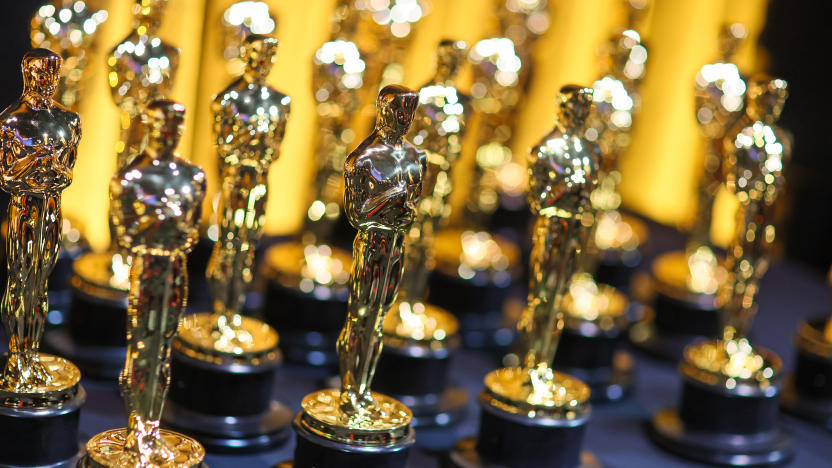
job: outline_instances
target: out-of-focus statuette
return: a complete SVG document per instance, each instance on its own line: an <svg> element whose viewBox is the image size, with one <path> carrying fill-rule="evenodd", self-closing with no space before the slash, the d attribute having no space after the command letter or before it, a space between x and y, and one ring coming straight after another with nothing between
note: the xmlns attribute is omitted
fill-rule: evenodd
<svg viewBox="0 0 832 468"><path fill-rule="evenodd" d="M427 167L423 179L422 193L417 205L414 222L405 236L406 252L402 277L397 298L383 324L385 349L380 361L376 377L376 386L379 391L393 396L405 403L413 413L413 426L446 425L458 421L464 412L467 396L463 389L449 386L449 368L452 357L460 342L458 321L451 313L428 302L428 280L434 265L434 237L450 214L451 171L460 155L467 123L472 114L471 97L460 91L455 82L459 70L465 61L468 46L462 41L443 40L437 49L437 68L434 77L419 90L420 103L410 135L413 143L421 146L426 152Z"/></svg>
<svg viewBox="0 0 832 468"><path fill-rule="evenodd" d="M684 347L698 337L717 338L721 332L717 310L717 289L726 279L726 274L710 242L710 231L713 205L718 190L725 180L723 167L725 156L722 141L726 133L742 114L746 85L736 66L731 60L746 32L744 25L736 24L724 25L719 34L720 60L703 66L696 75L694 83L696 118L705 140L705 170L699 182L697 206L684 251L671 251L657 257L651 267L653 297L645 300L653 305L648 318L632 328L630 338L636 345L655 355L675 361L682 358Z"/></svg>
<svg viewBox="0 0 832 468"><path fill-rule="evenodd" d="M722 149L726 185L739 201L735 235L728 249L724 263L728 278L719 286L718 303L722 335L717 339L698 342L687 347L679 369L683 382L682 399L678 409L667 409L654 414L651 426L653 437L661 445L685 457L708 463L731 463L742 466L784 463L793 455L791 440L778 425L777 408L782 378L780 358L772 351L751 344L748 338L751 322L757 308L755 301L760 281L771 261L771 248L775 240L774 203L782 191L784 168L790 156L789 143L782 130L775 125L787 97L786 81L758 75L749 82L745 103L745 115L726 133Z"/></svg>
<svg viewBox="0 0 832 468"><path fill-rule="evenodd" d="M59 103L70 108L76 108L81 96L82 88L81 83L88 60L89 51L100 26L108 19L108 12L104 9L95 9L82 0L54 0L39 8L32 19L30 36L33 47L47 48L57 52L64 59L61 82L57 94Z"/></svg>
<svg viewBox="0 0 832 468"><path fill-rule="evenodd" d="M245 72L245 58L241 53L244 39L251 34L268 35L273 34L276 28L276 22L274 14L270 11L268 3L261 1L246 1L233 2L223 13L221 22L223 26L222 49L222 55L226 62L226 67L230 74L235 76Z"/></svg>
<svg viewBox="0 0 832 468"><path fill-rule="evenodd" d="M280 361L277 332L273 328L257 319L243 315L243 306L255 274L254 252L265 221L265 205L268 193L268 170L278 157L290 111L290 97L269 86L267 78L276 60L278 41L269 36L251 34L243 41L243 55L246 61L245 72L219 93L213 102L214 126L222 183L222 191L217 213L219 233L205 273L213 302L211 311L186 316L180 324L178 337L174 340L173 371L178 383L171 392L169 406L164 418L167 423L193 436L210 448L253 451L271 446L287 437L291 413L271 398L274 373ZM226 383L221 386L216 384L217 375L222 375ZM211 396L204 395L205 388L211 388Z"/></svg>
<svg viewBox="0 0 832 468"><path fill-rule="evenodd" d="M48 310L47 282L59 255L62 231L61 194L71 183L77 148L81 135L81 123L78 115L59 104L56 99L62 63L61 57L48 49L33 49L24 55L22 65L24 86L22 96L0 113L0 187L10 195L6 252L8 280L0 307L0 313L9 341L9 352L0 356L0 432L0 464L21 466L48 465L69 462L78 453L77 434L79 411L85 399L78 368L66 359L39 352Z"/></svg>
<svg viewBox="0 0 832 468"><path fill-rule="evenodd" d="M112 98L121 111L121 135L117 149L118 155L117 168L122 168L140 151L144 135L141 125L141 115L143 106L153 100L169 96L173 85L173 80L178 68L180 53L179 49L163 41L157 36L168 0L136 0L133 10L134 20L134 30L111 51L107 59L108 77Z"/></svg>
<svg viewBox="0 0 832 468"><path fill-rule="evenodd" d="M419 100L417 92L397 85L388 85L380 91L377 101L378 112L375 129L347 158L345 168L345 208L349 220L358 230L354 245L347 320L337 343L340 366L341 388L321 390L306 396L294 425L298 436L293 467L334 466L348 464L376 467L405 465L408 450L415 440L410 424L413 415L407 407L393 398L371 391L370 386L382 348L382 323L396 296L405 259L404 240L416 214L426 165L426 154L404 139L410 128Z"/></svg>
<svg viewBox="0 0 832 468"><path fill-rule="evenodd" d="M485 376L485 388L479 398L482 409L478 442L468 438L460 442L450 457L458 467L503 465L514 466L548 466L567 467L578 466L591 457L580 453L583 432L590 413L590 389L580 380L553 370L553 362L565 319L564 301L571 276L578 270L578 257L588 238L585 217L593 214L589 195L596 187L600 148L583 137L587 118L592 108L593 89L567 85L560 90L558 119L555 128L532 149L528 161L529 187L528 202L537 220L534 228L528 301L518 326L524 352L520 366L497 369Z"/></svg>
<svg viewBox="0 0 832 468"><path fill-rule="evenodd" d="M357 13L349 1L340 1L331 19L332 32L329 40L316 50L312 60L312 88L317 116L317 132L315 136L315 171L302 230L297 239L270 247L265 253L264 272L267 283L263 310L266 320L281 332L281 348L287 360L317 366L333 366L338 362L333 343L342 329L348 297L349 266L352 262L351 253L335 245L343 243L337 234L351 232L346 229L342 211L344 161L355 139L353 120L360 107L366 68L366 55L352 39L358 26Z"/></svg>

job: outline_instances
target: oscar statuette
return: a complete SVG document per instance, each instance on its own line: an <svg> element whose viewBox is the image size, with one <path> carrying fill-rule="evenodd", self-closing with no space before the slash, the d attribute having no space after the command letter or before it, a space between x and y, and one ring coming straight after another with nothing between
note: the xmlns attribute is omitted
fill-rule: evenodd
<svg viewBox="0 0 832 468"><path fill-rule="evenodd" d="M81 135L81 123L78 115L59 104L57 99L62 58L46 48L28 51L22 59L23 95L0 113L0 187L11 196L8 212L8 229L5 246L8 278L0 309L0 315L9 340L7 353L0 355L0 466L52 466L69 467L79 452L78 429L80 409L87 395L80 383L81 373L75 365L66 359L39 352L49 307L48 280L60 253L62 229L61 194L71 183L77 148Z"/></svg>
<svg viewBox="0 0 832 468"><path fill-rule="evenodd" d="M349 266L352 262L351 254L335 245L334 232L342 219L343 181L344 161L355 138L352 123L359 108L365 69L364 54L350 38L355 34L358 18L349 2L339 2L331 20L332 32L330 39L316 50L313 60L312 84L316 104L317 124L315 155L315 175L302 231L297 239L270 247L265 254L263 275L267 278L263 309L266 321L281 332L281 348L288 361L317 366L336 367L339 360L332 345L343 325L348 297Z"/></svg>
<svg viewBox="0 0 832 468"><path fill-rule="evenodd" d="M564 325L565 317L564 303L572 274L578 270L579 254L587 244L590 225L585 221L593 215L590 194L597 184L597 173L601 158L599 146L583 138L587 118L591 110L593 89L568 85L560 89L558 118L555 127L530 153L528 160L529 188L528 202L537 219L534 229L531 257L528 303L518 323L518 331L525 351L520 366L496 369L485 376L485 388L479 396L481 415L478 437L461 440L450 456L452 465L460 468L532 467L543 466L560 468L598 465L593 456L581 453L582 440L591 411L589 387L578 379L553 370L552 365Z"/></svg>
<svg viewBox="0 0 832 468"><path fill-rule="evenodd" d="M695 79L695 102L696 118L705 140L704 172L699 181L697 204L684 251L671 251L656 257L650 268L650 291L633 291L639 301L647 305L645 314L630 330L630 341L639 348L660 358L677 361L682 358L684 348L698 337L716 338L721 335L716 302L719 285L726 280L726 273L720 265L720 259L710 241L711 220L715 197L723 181L725 155L722 145L723 139L742 113L746 85L736 65L730 61L746 33L744 25L734 23L722 27L719 37L720 61L702 66Z"/></svg>
<svg viewBox="0 0 832 468"><path fill-rule="evenodd" d="M832 320L824 316L814 318L801 322L793 341L796 352L794 371L785 386L780 398L781 409L791 414L832 430ZM829 280L832 285L832 269L830 269Z"/></svg>
<svg viewBox="0 0 832 468"><path fill-rule="evenodd" d="M143 122L147 136L143 150L115 174L110 185L110 218L119 247L131 257L126 336L127 350L123 369L118 379L127 415L127 427L108 430L92 437L86 444L86 454L79 463L79 468L181 467L188 468L203 467L204 449L197 441L181 434L160 428L160 419L170 383L171 346L187 302L188 291L187 254L197 240L199 219L206 188L205 172L178 156L175 151L183 130L185 110L181 104L165 100L155 100L143 107Z"/></svg>
<svg viewBox="0 0 832 468"><path fill-rule="evenodd" d="M644 75L647 52L638 33L631 28L615 34L604 44L599 55L601 59L601 76L593 84L593 108L588 117L584 137L598 144L602 155L598 173L598 186L589 197L596 215L588 234L589 239L578 260L580 271L573 275L564 303L565 323L554 365L560 371L578 378L590 386L593 401L615 401L627 396L634 385L634 359L623 347L629 324L629 300L620 290L629 288L630 274L639 263L641 255L639 249L647 239L647 228L644 223L619 211L622 197L616 191L622 175L617 169L618 158L630 146L630 132L640 104L639 84ZM646 3L627 1L630 13L629 26L633 25Z"/></svg>
<svg viewBox="0 0 832 468"><path fill-rule="evenodd" d="M440 230L435 236L433 250L435 265L429 284L429 302L456 315L460 323L460 332L464 345L471 348L501 348L509 345L514 339L513 325L517 319L508 312L510 288L518 281L521 252L515 242L489 231L491 216L496 211L501 190L497 179L503 168L511 166L512 153L509 147L521 91L528 75L529 62L523 62L509 37L494 37L480 41L472 47L468 55L473 67L474 82L471 87L474 116L467 124L470 139L476 147L475 162L464 207L461 214L452 219L449 228ZM515 188L521 192L525 190L524 181ZM525 218L512 224L526 226Z"/></svg>
<svg viewBox="0 0 832 468"><path fill-rule="evenodd" d="M459 70L465 62L468 46L462 41L442 40L437 48L437 68L434 77L419 90L419 105L410 134L411 141L425 150L427 157L426 171L423 175L423 185L414 220L404 239L406 253L398 295L383 323L384 347L376 372L375 386L378 391L391 395L412 410L414 427L453 424L463 416L468 398L463 388L449 385L449 369L453 355L460 344L459 323L453 314L427 301L428 280L434 265L433 242L436 233L450 214L451 208L448 198L452 189L451 171L460 154L467 122L472 113L470 96L461 92L455 82Z"/></svg>
<svg viewBox="0 0 832 468"><path fill-rule="evenodd" d="M70 279L71 297L68 325L45 335L45 345L57 353L72 359L87 377L113 380L119 373L124 362L126 315L130 262L128 253L117 246L112 225L110 229L111 240L110 247L104 252L92 252L81 255L73 264L73 273ZM136 0L133 10L134 28L126 38L112 49L107 58L107 79L113 100L120 110L120 138L117 144L116 171L123 169L140 150L145 135L141 120L142 107L153 100L164 98L170 94L179 59L179 50L157 37L167 0Z"/></svg>
<svg viewBox="0 0 832 468"><path fill-rule="evenodd" d="M370 387L383 346L383 322L396 297L405 261L405 237L416 215L426 164L426 154L405 139L419 102L419 95L410 89L397 85L387 85L378 94L376 125L372 133L347 157L344 170L346 215L358 232L354 244L347 318L337 344L341 378L340 387L321 390L303 397L301 412L293 420L297 443L293 462L280 463L281 468L341 467L346 468L392 468L405 466L409 449L416 439L411 425L412 413L406 406L391 397L371 391Z"/></svg>
<svg viewBox="0 0 832 468"><path fill-rule="evenodd" d="M291 412L272 397L275 373L281 361L277 332L265 322L242 314L246 293L250 290L255 272L255 251L265 220L269 168L278 158L290 112L290 98L268 85L267 78L276 60L278 42L270 36L251 34L243 41L245 72L219 93L213 102L214 128L222 180L222 192L218 210L219 235L205 273L213 302L211 311L192 314L183 318L173 345L172 367L173 383L163 418L165 423L193 436L211 450L233 452L263 450L284 441L290 434Z"/></svg>
<svg viewBox="0 0 832 468"><path fill-rule="evenodd" d="M728 249L723 265L727 275L717 294L717 304L723 331L718 339L702 339L686 347L678 369L683 382L679 407L664 409L654 414L649 426L650 437L660 446L681 456L702 462L741 466L755 466L782 463L792 457L791 440L778 425L778 401L782 378L782 362L774 352L750 343L748 337L757 306L755 302L760 280L768 268L775 235L773 220L774 203L782 191L784 180L782 172L789 157L787 139L775 124L786 100L787 86L785 81L759 75L749 82L745 102L745 114L726 135L722 149L726 186L737 197L736 233Z"/></svg>

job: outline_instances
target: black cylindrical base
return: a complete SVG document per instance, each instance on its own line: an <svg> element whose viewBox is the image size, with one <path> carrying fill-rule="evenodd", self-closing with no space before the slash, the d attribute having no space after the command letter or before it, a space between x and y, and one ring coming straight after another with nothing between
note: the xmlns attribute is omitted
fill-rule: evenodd
<svg viewBox="0 0 832 468"><path fill-rule="evenodd" d="M443 348L433 349L428 345L401 345L386 342L375 373L374 388L378 392L392 396L410 408L413 414L411 427L446 426L459 421L464 415L468 397L464 389L449 386L449 370L453 351L458 345L458 338L453 338Z"/></svg>
<svg viewBox="0 0 832 468"><path fill-rule="evenodd" d="M220 452L253 452L263 450L283 442L288 438L291 412L272 398L275 372L279 363L279 357L253 364L221 363L194 358L174 348L171 364L171 385L163 420L169 426L195 438L209 450Z"/></svg>
<svg viewBox="0 0 832 468"><path fill-rule="evenodd" d="M562 334L554 364L557 369L579 379L590 387L592 401L617 401L629 395L633 387L635 369L634 360L630 354L622 349L624 330L615 324L604 330L594 323L577 321L573 324L567 323Z"/></svg>
<svg viewBox="0 0 832 468"><path fill-rule="evenodd" d="M630 250L632 251L621 252L616 255L602 253L601 259L597 270L593 276L596 282L610 285L621 291L629 291L630 283L633 274L641 262L641 253L637 250Z"/></svg>
<svg viewBox="0 0 832 468"><path fill-rule="evenodd" d="M284 286L272 280L267 282L263 311L265 321L280 332L280 348L288 362L317 366L336 366L338 362L334 344L346 318L348 296L329 295L328 297L317 297L314 290L308 293Z"/></svg>
<svg viewBox="0 0 832 468"><path fill-rule="evenodd" d="M505 278L497 283L490 280L484 272L479 272L472 278L467 280L447 275L435 269L431 275L428 302L453 313L460 321L460 333L464 347L475 349L490 349L507 347L513 342L515 333L515 323L507 317L504 306L511 296L511 279L508 272L504 272Z"/></svg>
<svg viewBox="0 0 832 468"><path fill-rule="evenodd" d="M323 438L308 431L300 423L300 413L294 419L293 427L297 435L293 466L295 468L320 468L327 467L350 468L400 468L405 466L410 447L415 443L415 431L411 430L407 437L390 445L378 446L361 446L344 444Z"/></svg>
<svg viewBox="0 0 832 468"><path fill-rule="evenodd" d="M32 466L65 467L73 466L79 453L78 427L80 411L86 397L85 390L81 386L73 398L54 408L11 408L0 404L0 467L28 467Z"/></svg>
<svg viewBox="0 0 832 468"><path fill-rule="evenodd" d="M555 418L530 418L505 412L483 403L480 422L479 436L476 443L461 441L450 455L452 465L466 468L483 467L530 468L544 467L551 468L575 468L585 466L582 460L581 447L589 412L575 419Z"/></svg>
<svg viewBox="0 0 832 468"><path fill-rule="evenodd" d="M772 386L762 391L749 391L738 386L731 390L721 387L712 386L684 377L680 409L666 409L655 414L649 425L650 436L660 446L683 457L703 462L739 466L755 466L782 463L792 457L791 439L777 426L777 388Z"/></svg>
<svg viewBox="0 0 832 468"><path fill-rule="evenodd" d="M796 342L796 355L795 372L790 378L780 398L781 408L791 414L832 430L832 357L828 353L830 346L824 336L824 330L826 323L826 318L818 318L801 325Z"/></svg>
<svg viewBox="0 0 832 468"><path fill-rule="evenodd" d="M682 360L685 348L696 340L703 338L717 338L720 332L718 314L716 308L708 308L696 303L689 303L671 298L662 294L657 294L652 307L644 307L645 315L631 326L629 334L630 342L639 349L655 357L665 360L676 362Z"/></svg>
<svg viewBox="0 0 832 468"><path fill-rule="evenodd" d="M46 331L43 340L44 350L67 358L77 366L84 377L98 379L115 381L124 366L126 347L126 295L124 300L113 300L94 297L73 288L71 294L71 301L67 325Z"/></svg>
<svg viewBox="0 0 832 468"><path fill-rule="evenodd" d="M483 459L476 450L477 440L474 436L458 441L448 456L446 463L441 466L453 468L514 468L514 465L496 464ZM577 468L601 468L602 465L594 455L588 452L581 452L580 457L580 463ZM525 467L532 468L532 465L520 465ZM533 465L534 468L538 468L539 465ZM541 465L545 468L550 465Z"/></svg>

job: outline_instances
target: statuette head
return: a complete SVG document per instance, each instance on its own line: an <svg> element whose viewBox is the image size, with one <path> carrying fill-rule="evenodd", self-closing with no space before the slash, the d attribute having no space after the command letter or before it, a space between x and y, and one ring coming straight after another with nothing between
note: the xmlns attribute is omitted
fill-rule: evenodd
<svg viewBox="0 0 832 468"><path fill-rule="evenodd" d="M468 49L468 45L463 41L457 41L445 39L440 42L437 51L437 70L436 75L437 81L453 80L456 76L462 64L464 63Z"/></svg>
<svg viewBox="0 0 832 468"><path fill-rule="evenodd" d="M142 117L142 121L147 130L148 145L164 148L169 150L175 148L184 130L184 122L185 108L182 104L168 100L155 100L148 104Z"/></svg>
<svg viewBox="0 0 832 468"><path fill-rule="evenodd" d="M762 121L769 125L775 123L779 118L788 95L788 86L786 81L781 79L775 79L765 74L761 74L753 77L748 86L746 97L746 112L749 117L756 121Z"/></svg>
<svg viewBox="0 0 832 468"><path fill-rule="evenodd" d="M242 56L246 63L245 73L256 81L260 81L265 80L276 60L276 54L278 46L278 41L274 38L267 35L251 34L243 41L242 50Z"/></svg>
<svg viewBox="0 0 832 468"><path fill-rule="evenodd" d="M133 10L137 28L140 34L147 34L157 30L161 23L164 10L167 4L168 0L136 0Z"/></svg>
<svg viewBox="0 0 832 468"><path fill-rule="evenodd" d="M398 85L387 85L379 93L377 100L377 115L376 128L391 133L393 136L402 137L408 133L416 109L418 105L419 97L418 93L408 88Z"/></svg>
<svg viewBox="0 0 832 468"><path fill-rule="evenodd" d="M718 41L718 46L723 59L726 62L731 61L731 59L747 35L746 27L740 23L732 23L723 25L719 32Z"/></svg>
<svg viewBox="0 0 832 468"><path fill-rule="evenodd" d="M557 101L559 106L558 115L558 122L564 129L573 130L577 130L583 127L591 109L593 97L593 89L581 87L576 85L566 85L561 88Z"/></svg>
<svg viewBox="0 0 832 468"><path fill-rule="evenodd" d="M51 99L54 95L59 84L62 61L61 57L48 49L38 48L30 51L25 54L22 61L22 68L24 84L24 93L34 93L40 97Z"/></svg>

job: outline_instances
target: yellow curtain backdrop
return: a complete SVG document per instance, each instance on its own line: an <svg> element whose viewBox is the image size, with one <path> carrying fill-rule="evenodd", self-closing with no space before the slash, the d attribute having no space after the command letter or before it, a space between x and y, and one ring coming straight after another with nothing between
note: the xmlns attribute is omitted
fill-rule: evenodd
<svg viewBox="0 0 832 468"><path fill-rule="evenodd" d="M622 190L625 206L665 224L680 224L689 218L693 208L696 179L701 172L703 144L694 119L692 92L693 77L700 66L717 58L716 32L724 21L741 21L749 29L749 38L738 54L740 69L747 73L758 69L756 38L765 20L766 0L655 0L641 30L649 50L647 74L643 87L643 108L635 127L632 148L621 158ZM307 187L311 179L316 130L313 99L311 93L311 56L329 36L329 17L336 0L266 0L277 19L278 60L270 76L271 85L292 97L292 112L279 159L271 169L266 232L273 234L291 233L298 229L306 208ZM549 31L535 43L533 80L519 120L513 151L524 152L553 124L556 91L565 83L589 84L598 74L595 52L608 37L624 25L625 12L622 0L550 0L552 22ZM179 149L182 155L201 165L208 172L211 192L216 191L217 179L210 101L231 79L222 60L221 15L234 0L170 0L161 32L162 38L182 49L182 60L172 97L187 105L187 130ZM103 59L111 48L129 32L131 0L103 1L111 16L97 38L97 49L91 57L84 99L80 108L84 132L73 184L66 194L65 213L81 221L94 247L103 248L107 243L107 185L114 170L118 112L110 99ZM405 65L405 85L417 86L428 79L433 69L435 44L443 37L461 39L473 43L496 32L491 0L431 0L431 13L418 25ZM723 243L732 230L730 197L720 196L713 235Z"/></svg>

